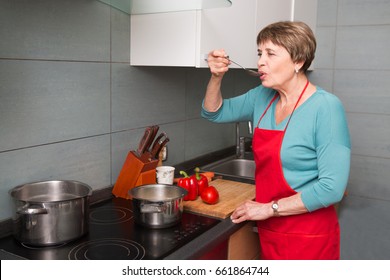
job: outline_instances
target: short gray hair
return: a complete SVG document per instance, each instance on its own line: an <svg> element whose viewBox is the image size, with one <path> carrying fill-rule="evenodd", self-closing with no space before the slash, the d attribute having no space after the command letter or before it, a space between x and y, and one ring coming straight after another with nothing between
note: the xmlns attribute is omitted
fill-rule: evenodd
<svg viewBox="0 0 390 280"><path fill-rule="evenodd" d="M294 62L305 62L300 70L305 72L310 66L315 57L316 45L316 40L313 32L308 25L302 22L284 21L272 23L261 30L257 37L257 44L263 43L270 40L273 44L284 47L288 52Z"/></svg>

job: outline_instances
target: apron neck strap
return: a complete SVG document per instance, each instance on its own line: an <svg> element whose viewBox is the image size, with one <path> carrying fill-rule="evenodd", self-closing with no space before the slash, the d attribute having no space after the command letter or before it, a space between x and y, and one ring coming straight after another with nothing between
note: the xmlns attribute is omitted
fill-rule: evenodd
<svg viewBox="0 0 390 280"><path fill-rule="evenodd" d="M309 83L309 80L307 80L306 84L301 93L296 103L292 112L293 113L291 113L285 128L284 131L286 130L290 122L292 116L300 100L307 88Z"/></svg>
<svg viewBox="0 0 390 280"><path fill-rule="evenodd" d="M285 128L284 131L286 130L290 122L292 116L300 100L307 88L309 83L309 81L308 79L299 97L289 118ZM259 119L257 126L258 128L260 123L260 122L268 110L272 103L276 100L279 95L276 93L272 99L263 113Z"/></svg>

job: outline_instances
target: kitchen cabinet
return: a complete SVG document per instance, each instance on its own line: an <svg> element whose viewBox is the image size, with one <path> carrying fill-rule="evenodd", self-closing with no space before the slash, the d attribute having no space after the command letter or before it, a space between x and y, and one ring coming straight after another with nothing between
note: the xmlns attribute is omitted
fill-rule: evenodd
<svg viewBox="0 0 390 280"><path fill-rule="evenodd" d="M249 0L241 1L235 0L230 7L164 13L131 15L130 24L130 64L136 66L174 66L207 67L205 58L210 50L224 48L231 58L245 67L256 68L257 54L256 35L263 27L272 22L283 20L297 20L306 22L315 32L317 8L317 0ZM238 67L233 65L230 67Z"/></svg>
<svg viewBox="0 0 390 280"><path fill-rule="evenodd" d="M260 259L260 245L258 233L253 231L253 228L257 226L255 222L247 222L243 227L230 236L228 243L228 249L227 258L230 260L256 260Z"/></svg>
<svg viewBox="0 0 390 280"><path fill-rule="evenodd" d="M258 233L254 231L254 227L256 227L256 223L250 221L245 223L242 227L235 232L227 239L213 247L206 253L196 259L207 260L226 260L259 260L261 256L260 247L260 243Z"/></svg>

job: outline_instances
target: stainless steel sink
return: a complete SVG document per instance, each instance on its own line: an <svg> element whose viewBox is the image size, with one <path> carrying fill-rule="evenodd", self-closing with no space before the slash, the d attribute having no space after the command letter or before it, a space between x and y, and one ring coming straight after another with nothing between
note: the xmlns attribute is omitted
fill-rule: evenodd
<svg viewBox="0 0 390 280"><path fill-rule="evenodd" d="M207 165L200 168L205 171L211 171L219 175L236 178L241 179L248 179L254 181L255 171L255 163L252 156L251 158L250 155L243 159L240 159L233 157L221 160Z"/></svg>

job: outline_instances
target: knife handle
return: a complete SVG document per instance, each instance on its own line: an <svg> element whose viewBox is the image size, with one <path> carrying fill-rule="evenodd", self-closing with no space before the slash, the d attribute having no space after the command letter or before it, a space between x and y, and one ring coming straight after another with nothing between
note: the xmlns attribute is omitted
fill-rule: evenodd
<svg viewBox="0 0 390 280"><path fill-rule="evenodd" d="M140 158L145 151L146 150L149 139L152 133L152 129L151 127L147 127L144 132L144 134L139 143L138 149L137 150L137 154Z"/></svg>
<svg viewBox="0 0 390 280"><path fill-rule="evenodd" d="M150 150L154 140L156 136L159 129L159 126L158 125L155 125L151 126L151 131L152 129L151 135L148 139L148 141L146 145L145 151L149 151Z"/></svg>
<svg viewBox="0 0 390 280"><path fill-rule="evenodd" d="M152 148L151 154L152 158L158 158L158 155L163 147L165 146L168 141L169 143L169 139L165 134L165 138L161 137L158 142L153 145L153 150Z"/></svg>

